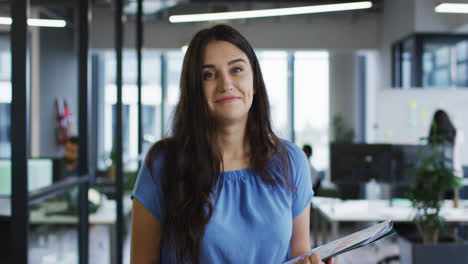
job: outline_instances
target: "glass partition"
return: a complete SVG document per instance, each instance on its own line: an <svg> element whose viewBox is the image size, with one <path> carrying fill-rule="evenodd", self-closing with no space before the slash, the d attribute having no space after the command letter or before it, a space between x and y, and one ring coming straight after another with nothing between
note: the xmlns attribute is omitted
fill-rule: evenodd
<svg viewBox="0 0 468 264"><path fill-rule="evenodd" d="M28 262L40 264L61 263L73 264L78 263L78 191L77 187L69 191L55 196L30 206L29 211L29 221ZM102 264L107 262L98 262Z"/></svg>

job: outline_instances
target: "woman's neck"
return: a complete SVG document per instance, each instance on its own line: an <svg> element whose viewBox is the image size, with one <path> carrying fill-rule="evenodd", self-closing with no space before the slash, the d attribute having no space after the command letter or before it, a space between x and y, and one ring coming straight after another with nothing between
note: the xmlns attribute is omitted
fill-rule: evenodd
<svg viewBox="0 0 468 264"><path fill-rule="evenodd" d="M221 152L223 161L224 170L231 170L244 168L250 166L250 147L248 141L246 137L246 126L230 126L226 127L219 131L218 136L218 143L220 147Z"/></svg>

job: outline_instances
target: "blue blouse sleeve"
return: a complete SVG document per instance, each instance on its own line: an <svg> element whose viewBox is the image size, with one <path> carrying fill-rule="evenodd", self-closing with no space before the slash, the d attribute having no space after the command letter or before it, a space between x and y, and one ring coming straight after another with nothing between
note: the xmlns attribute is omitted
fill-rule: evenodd
<svg viewBox="0 0 468 264"><path fill-rule="evenodd" d="M293 218L301 214L304 210L310 203L312 199L313 195L309 165L308 160L303 151L297 146L291 142L287 142L287 147L289 151L291 162L291 172L292 182L296 190L296 195L293 196L292 207L292 214Z"/></svg>
<svg viewBox="0 0 468 264"><path fill-rule="evenodd" d="M154 161L152 170L153 176L145 163L140 170L133 190L132 199L135 198L147 209L160 221L162 221L164 217L165 209L161 184L161 177L162 159L163 158L159 157Z"/></svg>

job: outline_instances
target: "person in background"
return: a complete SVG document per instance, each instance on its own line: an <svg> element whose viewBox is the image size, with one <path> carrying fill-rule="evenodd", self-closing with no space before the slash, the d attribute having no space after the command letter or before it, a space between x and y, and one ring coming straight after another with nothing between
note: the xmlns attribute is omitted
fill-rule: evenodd
<svg viewBox="0 0 468 264"><path fill-rule="evenodd" d="M428 137L428 140L430 144L438 143L450 145L451 153L448 153L448 157L453 158L453 166L455 173L458 177L463 178L463 171L462 166L460 160L460 147L463 143L464 138L462 132L457 130L451 121L448 115L444 110L438 109L434 114L431 123L431 125Z"/></svg>
<svg viewBox="0 0 468 264"><path fill-rule="evenodd" d="M459 177L463 179L463 171L462 166L460 160L460 146L463 140L462 133L459 134L450 119L448 115L444 110L438 109L434 114L432 119L429 133L428 138L428 143L433 144L440 144L443 148L446 156L452 160L452 165L454 170L454 174ZM452 199L455 197L454 201L456 207L458 207L459 193L459 189L454 189L456 190L449 191L444 194L444 199Z"/></svg>
<svg viewBox="0 0 468 264"><path fill-rule="evenodd" d="M78 161L79 153L79 141L78 137L74 136L68 139L65 145L64 150L64 175L65 177L72 176L78 176L78 165L79 159Z"/></svg>
<svg viewBox="0 0 468 264"><path fill-rule="evenodd" d="M319 177L319 173L312 164L311 161L313 154L313 150L312 146L308 144L304 144L302 148L309 162L310 172L312 185L315 194L317 191L316 185L317 186L318 185Z"/></svg>
<svg viewBox="0 0 468 264"><path fill-rule="evenodd" d="M191 40L184 58L180 84L180 97L174 113L171 137L155 143L149 150L136 182L132 198L133 204L131 230L131 263L280 263L310 251L310 203L313 196L308 161L302 150L292 143L277 137L271 127L269 102L258 60L250 44L238 31L228 25L217 25L197 32ZM298 263L323 263L316 253L301 259ZM333 258L327 263L335 263Z"/></svg>

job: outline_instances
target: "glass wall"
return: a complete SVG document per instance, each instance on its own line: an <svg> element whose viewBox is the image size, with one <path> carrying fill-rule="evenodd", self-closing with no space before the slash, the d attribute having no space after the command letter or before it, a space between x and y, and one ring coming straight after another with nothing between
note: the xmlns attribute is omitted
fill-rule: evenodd
<svg viewBox="0 0 468 264"><path fill-rule="evenodd" d="M28 263L47 264L57 263L72 264L78 263L78 188L76 187L70 191L58 195L35 204L29 208L29 220L30 224L28 258ZM95 243L101 248L100 255L106 245L100 241L106 238L99 238L94 241L90 239L91 244ZM98 257L102 260L106 260L106 255ZM99 263L109 263L107 260ZM91 225L90 230L92 232L93 227Z"/></svg>
<svg viewBox="0 0 468 264"><path fill-rule="evenodd" d="M77 24L70 24L66 27L29 27L28 60L30 66L27 78L30 91L30 136L28 171L28 188L30 195L39 189L70 178L80 176L78 170L78 161L80 153L78 142L86 139L86 135L79 135L79 119L78 72L79 62L77 56ZM28 255L29 263L78 263L78 186L49 198L41 197L41 201L35 203L29 207L29 222ZM30 18L57 19L46 12L52 6L42 5L43 9L31 8L30 13ZM70 11L70 17L66 17L67 21L73 21L74 7ZM72 137L77 137L78 141L70 143ZM0 58L1 64L8 59Z"/></svg>
<svg viewBox="0 0 468 264"><path fill-rule="evenodd" d="M311 162L318 170L328 169L329 163L329 130L328 126L329 122L329 67L328 52L295 52L294 67L294 121L295 143L299 146L306 144L310 144L313 149L313 154Z"/></svg>

